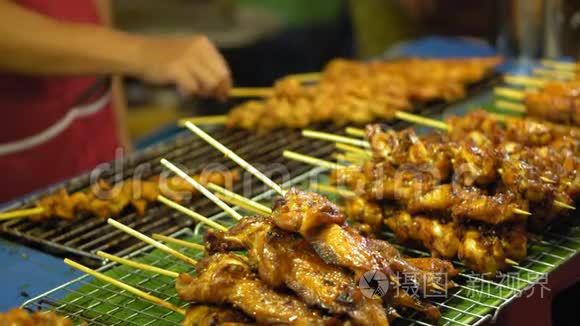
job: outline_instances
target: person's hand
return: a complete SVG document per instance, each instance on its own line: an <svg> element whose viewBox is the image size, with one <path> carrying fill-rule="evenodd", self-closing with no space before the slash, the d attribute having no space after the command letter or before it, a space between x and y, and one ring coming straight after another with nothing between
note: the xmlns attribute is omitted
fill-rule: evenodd
<svg viewBox="0 0 580 326"><path fill-rule="evenodd" d="M138 75L146 81L156 84L174 84L181 94L190 96L213 97L221 99L226 99L232 84L229 68L223 57L212 43L204 35L194 37L166 38L147 38L142 40L139 57L141 62Z"/></svg>

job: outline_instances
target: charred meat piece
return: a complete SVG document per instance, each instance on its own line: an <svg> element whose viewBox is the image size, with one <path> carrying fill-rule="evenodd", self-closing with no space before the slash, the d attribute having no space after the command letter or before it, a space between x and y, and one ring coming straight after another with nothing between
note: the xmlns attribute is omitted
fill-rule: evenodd
<svg viewBox="0 0 580 326"><path fill-rule="evenodd" d="M527 209L526 201L518 200L517 196L512 193L507 192L499 193L492 195L487 195L477 188L471 188L455 187L454 191L454 195L456 202L451 209L453 219L458 221L473 220L491 224L499 224L517 221L526 221L527 215L515 213L515 209Z"/></svg>
<svg viewBox="0 0 580 326"><path fill-rule="evenodd" d="M310 192L304 192L292 187L286 194L283 199L278 200L275 204L274 210L272 217L279 228L292 232L297 232L305 236L314 229L329 224L344 224L346 219L335 204L331 202L325 197L316 193Z"/></svg>
<svg viewBox="0 0 580 326"><path fill-rule="evenodd" d="M254 319L259 323L274 324L301 324L324 325L334 322L330 317L325 317L318 311L307 307L307 305L294 296L273 290L261 281L256 274L252 272L250 268L243 259L233 254L215 254L197 263L195 277L185 273L180 274L176 282L176 290L182 300L200 303L221 304L230 304Z"/></svg>
<svg viewBox="0 0 580 326"><path fill-rule="evenodd" d="M203 326L226 325L224 324L233 325L250 325L254 322L242 313L234 309L217 306L195 305L188 309L184 320L181 325L184 326Z"/></svg>
<svg viewBox="0 0 580 326"><path fill-rule="evenodd" d="M385 219L385 223L395 234L398 240L404 243L410 241L420 242L424 247L431 251L431 254L436 257L442 257L450 259L456 256L460 240L456 225L452 222L444 223L432 218L421 216L413 216L407 212L400 211Z"/></svg>
<svg viewBox="0 0 580 326"><path fill-rule="evenodd" d="M310 306L316 306L333 314L348 315L353 323L357 325L384 325L388 324L387 316L380 300L368 299L361 294L352 275L349 271L337 266L326 264L316 253L305 239L296 234L281 230L275 227L268 218L261 218L257 217L244 219L226 233L216 232L209 236L210 248L218 248L222 250L238 250L245 247L248 251L251 264L256 266L261 279L271 287L280 289L289 288Z"/></svg>

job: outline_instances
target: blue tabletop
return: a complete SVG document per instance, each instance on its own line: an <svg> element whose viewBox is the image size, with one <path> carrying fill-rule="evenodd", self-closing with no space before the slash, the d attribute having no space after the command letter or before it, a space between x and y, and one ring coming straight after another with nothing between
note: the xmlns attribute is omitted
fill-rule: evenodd
<svg viewBox="0 0 580 326"><path fill-rule="evenodd" d="M0 292L0 312L21 305L28 297L33 297L68 281L80 275L80 273L67 267L60 259L6 240L0 239ZM453 39L433 37L402 44L387 52L387 56L432 56L436 57L457 56L483 56L494 55L494 50L483 43L475 42L463 39ZM172 136L178 130L174 128L167 128L160 133L147 138L141 145L149 145Z"/></svg>

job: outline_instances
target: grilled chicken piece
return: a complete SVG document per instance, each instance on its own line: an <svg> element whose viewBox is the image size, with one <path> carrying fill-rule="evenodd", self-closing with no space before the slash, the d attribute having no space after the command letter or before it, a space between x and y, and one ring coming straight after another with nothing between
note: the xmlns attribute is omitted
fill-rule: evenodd
<svg viewBox="0 0 580 326"><path fill-rule="evenodd" d="M429 320L436 321L441 318L441 313L437 307L429 303L423 301L416 297L411 295L404 291L400 290L395 293L391 300L391 304L396 307L407 308L418 311L424 314Z"/></svg>
<svg viewBox="0 0 580 326"><path fill-rule="evenodd" d="M454 222L443 223L435 219L422 216L412 216L407 212L400 211L385 219L385 224L392 230L399 241L404 243L410 241L415 241L420 243L426 248L431 251L431 254L436 257L442 257L450 259L456 256L460 241L456 226Z"/></svg>
<svg viewBox="0 0 580 326"><path fill-rule="evenodd" d="M37 312L31 313L23 309L17 308L19 309L13 309L5 313L0 313L0 325L13 326L34 326L38 325L49 326L71 326L73 325L72 321L64 317L59 316L53 312Z"/></svg>
<svg viewBox="0 0 580 326"><path fill-rule="evenodd" d="M367 200L359 196L350 198L345 198L343 210L345 215L349 217L350 220L355 221L363 225L368 225L369 228L368 233L377 233L382 227L384 218L382 208L377 203Z"/></svg>
<svg viewBox="0 0 580 326"><path fill-rule="evenodd" d="M440 259L428 258L405 258L406 262L410 264L423 271L427 271L436 274L442 275L446 275L450 279L458 275L458 271L449 261Z"/></svg>
<svg viewBox="0 0 580 326"><path fill-rule="evenodd" d="M216 306L196 305L189 308L181 325L184 326L203 326L228 325L250 325L254 322L242 313L234 309Z"/></svg>
<svg viewBox="0 0 580 326"><path fill-rule="evenodd" d="M283 199L277 200L274 206L274 210L272 217L278 227L285 230L299 233L306 236L312 231L321 226L329 224L337 224L341 225L345 223L346 219L337 206L325 197L316 193L310 192L304 192L292 187L286 194Z"/></svg>
<svg viewBox="0 0 580 326"><path fill-rule="evenodd" d="M513 211L517 208L526 210L527 206L526 202L518 199L513 193L505 192L498 193L492 196L484 194L479 188L469 188L455 187L454 191L454 195L456 203L452 206L451 211L452 216L456 221L467 220L473 220L491 224L499 224L518 221L526 221L527 215L518 214Z"/></svg>
<svg viewBox="0 0 580 326"><path fill-rule="evenodd" d="M156 201L159 195L163 195L176 201L181 202L193 195L198 193L196 189L180 177L174 177L162 180L157 176L147 180L132 178L113 185L101 179L92 186L90 190L83 192L76 192L70 195L65 189L60 189L54 194L43 197L38 202L39 206L45 208L45 212L36 219L44 219L52 217L57 217L69 220L75 218L77 214L87 213L102 218L108 218L117 216L128 206L133 206L139 215L144 215L148 204ZM230 188L240 178L237 171L206 171L192 177L204 185L212 183Z"/></svg>
<svg viewBox="0 0 580 326"><path fill-rule="evenodd" d="M197 276L191 276L185 273L180 274L176 282L176 290L182 300L200 303L221 304L230 304L254 319L259 323L272 324L326 325L335 322L332 318L323 316L319 311L309 308L295 296L274 291L261 281L256 274L252 272L250 268L243 259L233 254L216 254L200 261L196 267Z"/></svg>
<svg viewBox="0 0 580 326"><path fill-rule="evenodd" d="M494 277L498 271L505 269L508 266L505 260L506 256L501 239L494 235L486 236L476 229L471 228L464 231L461 243L459 247L458 254L459 259L470 269L488 275L486 276Z"/></svg>
<svg viewBox="0 0 580 326"><path fill-rule="evenodd" d="M219 250L235 250L248 249L251 265L256 265L261 279L271 287L280 289L289 288L308 304L328 311L333 314L348 315L355 325L388 325L388 319L380 300L368 299L361 294L351 273L343 268L324 263L306 240L298 235L281 230L275 227L268 218L260 217L245 218L226 233L220 232L210 232L206 237L206 242L210 251Z"/></svg>
<svg viewBox="0 0 580 326"><path fill-rule="evenodd" d="M465 138L469 134L474 131L482 133L489 138L495 143L501 142L505 137L505 132L498 120L491 117L487 111L479 109L470 112L463 116L452 116L446 119L447 125L451 127L448 133L451 140L459 141Z"/></svg>
<svg viewBox="0 0 580 326"><path fill-rule="evenodd" d="M527 92L523 100L526 107L526 112L529 116L539 118L558 123L580 126L580 81L571 81L569 82L555 82L549 83L540 89L532 92Z"/></svg>
<svg viewBox="0 0 580 326"><path fill-rule="evenodd" d="M454 170L453 181L465 186L485 186L493 182L497 179L497 171L499 163L495 155L495 146L493 142L481 133L476 131L472 131L459 141L456 141L456 146L452 146L453 158L453 172Z"/></svg>

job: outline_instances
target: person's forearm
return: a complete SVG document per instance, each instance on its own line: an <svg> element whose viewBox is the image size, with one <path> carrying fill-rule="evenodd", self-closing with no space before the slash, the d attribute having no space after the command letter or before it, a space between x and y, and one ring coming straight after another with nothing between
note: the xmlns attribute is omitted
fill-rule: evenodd
<svg viewBox="0 0 580 326"><path fill-rule="evenodd" d="M112 30L106 27L60 22L23 8L18 5L6 0L0 0L0 70L22 73L37 74L72 74L76 75L91 74L118 74L135 75L140 73L140 38Z"/></svg>

